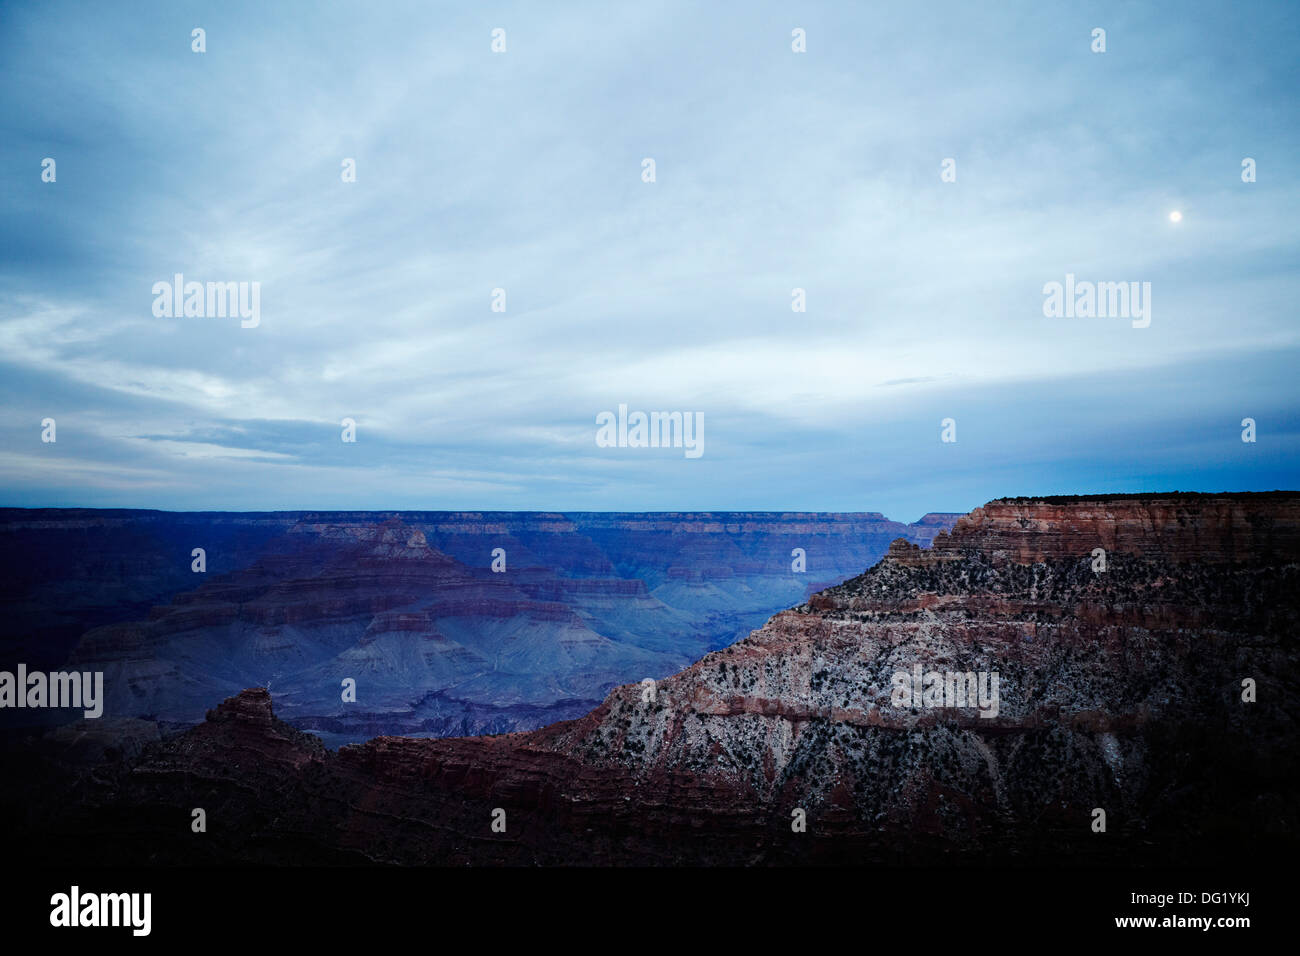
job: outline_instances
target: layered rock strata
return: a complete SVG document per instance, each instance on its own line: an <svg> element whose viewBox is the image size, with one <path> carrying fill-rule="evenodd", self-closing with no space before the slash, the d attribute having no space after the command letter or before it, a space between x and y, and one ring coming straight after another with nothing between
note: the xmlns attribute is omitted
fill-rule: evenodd
<svg viewBox="0 0 1300 956"><path fill-rule="evenodd" d="M669 864L1011 862L1201 863L1290 853L1298 824L1296 737L1300 555L1295 545L1300 495L1159 496L1073 501L1017 499L991 503L961 521L933 555L900 545L869 570L775 617L748 637L653 685L621 685L587 715L527 733L436 740L383 737L333 753L274 718L266 690L245 690L214 710L203 726L83 777L55 822L30 812L29 827L48 852L60 833L93 834L101 852L157 861L368 862L411 864ZM934 705L923 696L900 702L898 674L998 675L996 707ZM187 831L190 806L208 809L209 832L197 841ZM505 831L492 829L495 812L504 812ZM1094 550L1106 550L1105 570L1098 570Z"/></svg>

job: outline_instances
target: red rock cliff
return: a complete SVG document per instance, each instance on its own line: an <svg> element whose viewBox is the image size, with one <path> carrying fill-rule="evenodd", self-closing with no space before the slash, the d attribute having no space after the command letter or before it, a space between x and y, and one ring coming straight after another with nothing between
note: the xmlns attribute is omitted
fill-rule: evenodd
<svg viewBox="0 0 1300 956"><path fill-rule="evenodd" d="M1095 496L997 499L957 520L950 534L938 533L932 546L937 553L979 551L995 559L1021 564L1087 555L1095 548L1184 562L1260 561L1300 553L1300 494L1279 492L1229 495L1188 494Z"/></svg>

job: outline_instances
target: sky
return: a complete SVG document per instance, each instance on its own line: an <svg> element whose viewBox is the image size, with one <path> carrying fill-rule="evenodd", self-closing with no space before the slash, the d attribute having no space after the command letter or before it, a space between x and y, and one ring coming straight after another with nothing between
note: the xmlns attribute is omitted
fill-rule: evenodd
<svg viewBox="0 0 1300 956"><path fill-rule="evenodd" d="M0 403L0 506L125 507L183 510L738 510L879 511L906 522L932 511L965 511L1002 495L1300 487L1300 195L1295 158L1300 152L1300 7L1293 3L915 4L808 3L476 4L54 3L0 6ZM703 417L703 450L599 446L597 416L620 407ZM1123 316L1045 316L1045 285L1067 277L1149 287L1149 326ZM258 282L257 326L229 317L159 314L155 282Z"/></svg>

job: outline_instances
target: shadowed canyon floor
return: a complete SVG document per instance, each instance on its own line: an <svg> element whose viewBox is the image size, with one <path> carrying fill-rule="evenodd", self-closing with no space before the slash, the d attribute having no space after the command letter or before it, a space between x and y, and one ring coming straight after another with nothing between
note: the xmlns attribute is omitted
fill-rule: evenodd
<svg viewBox="0 0 1300 956"><path fill-rule="evenodd" d="M528 732L446 740L384 736L334 751L274 716L272 693L252 688L233 695L192 729L162 741L150 720L84 721L9 747L4 817L14 828L9 842L34 859L88 863L703 864L1009 862L1180 864L1281 856L1294 851L1297 820L1297 628L1300 612L1300 493L999 499L963 517L926 550L900 540L870 569L773 616L760 630L653 685L620 685L587 715ZM992 673L1000 677L996 713L895 701L896 674L922 671ZM192 809L206 811L207 832L191 832ZM1106 832L1094 832L1097 809L1106 811ZM1243 700L1245 680L1254 683L1254 702ZM802 810L806 832L791 829Z"/></svg>

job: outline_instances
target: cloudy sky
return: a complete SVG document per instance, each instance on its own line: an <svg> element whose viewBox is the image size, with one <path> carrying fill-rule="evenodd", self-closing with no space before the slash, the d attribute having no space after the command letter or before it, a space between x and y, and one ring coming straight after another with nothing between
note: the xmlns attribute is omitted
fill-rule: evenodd
<svg viewBox="0 0 1300 956"><path fill-rule="evenodd" d="M1297 184L1300 12L1294 4L977 4L963 3L333 4L48 4L0 7L0 166L5 198L0 210L0 505L212 509L877 510L907 521L927 511L964 511L998 495L1151 490L1257 490L1300 485L1300 188ZM260 325L242 329L238 319L155 316L153 286L178 272L191 281L260 282ZM596 446L596 415L618 407L703 414L705 452ZM1043 286L1069 274L1086 281L1150 282L1152 319L1045 317ZM1257 442L1241 441L1244 417L1257 420ZM956 442L941 442L942 419L956 420ZM792 311L792 289L806 289L807 312ZM193 28L206 30L206 53L191 51ZM1243 158L1255 159L1257 182L1242 182ZM356 420L356 442L341 441L343 418ZM42 442L44 418L55 419L57 442ZM806 53L792 51L793 29L806 31ZM493 29L504 29L506 52L492 52ZM41 180L44 158L55 159L55 182Z"/></svg>

